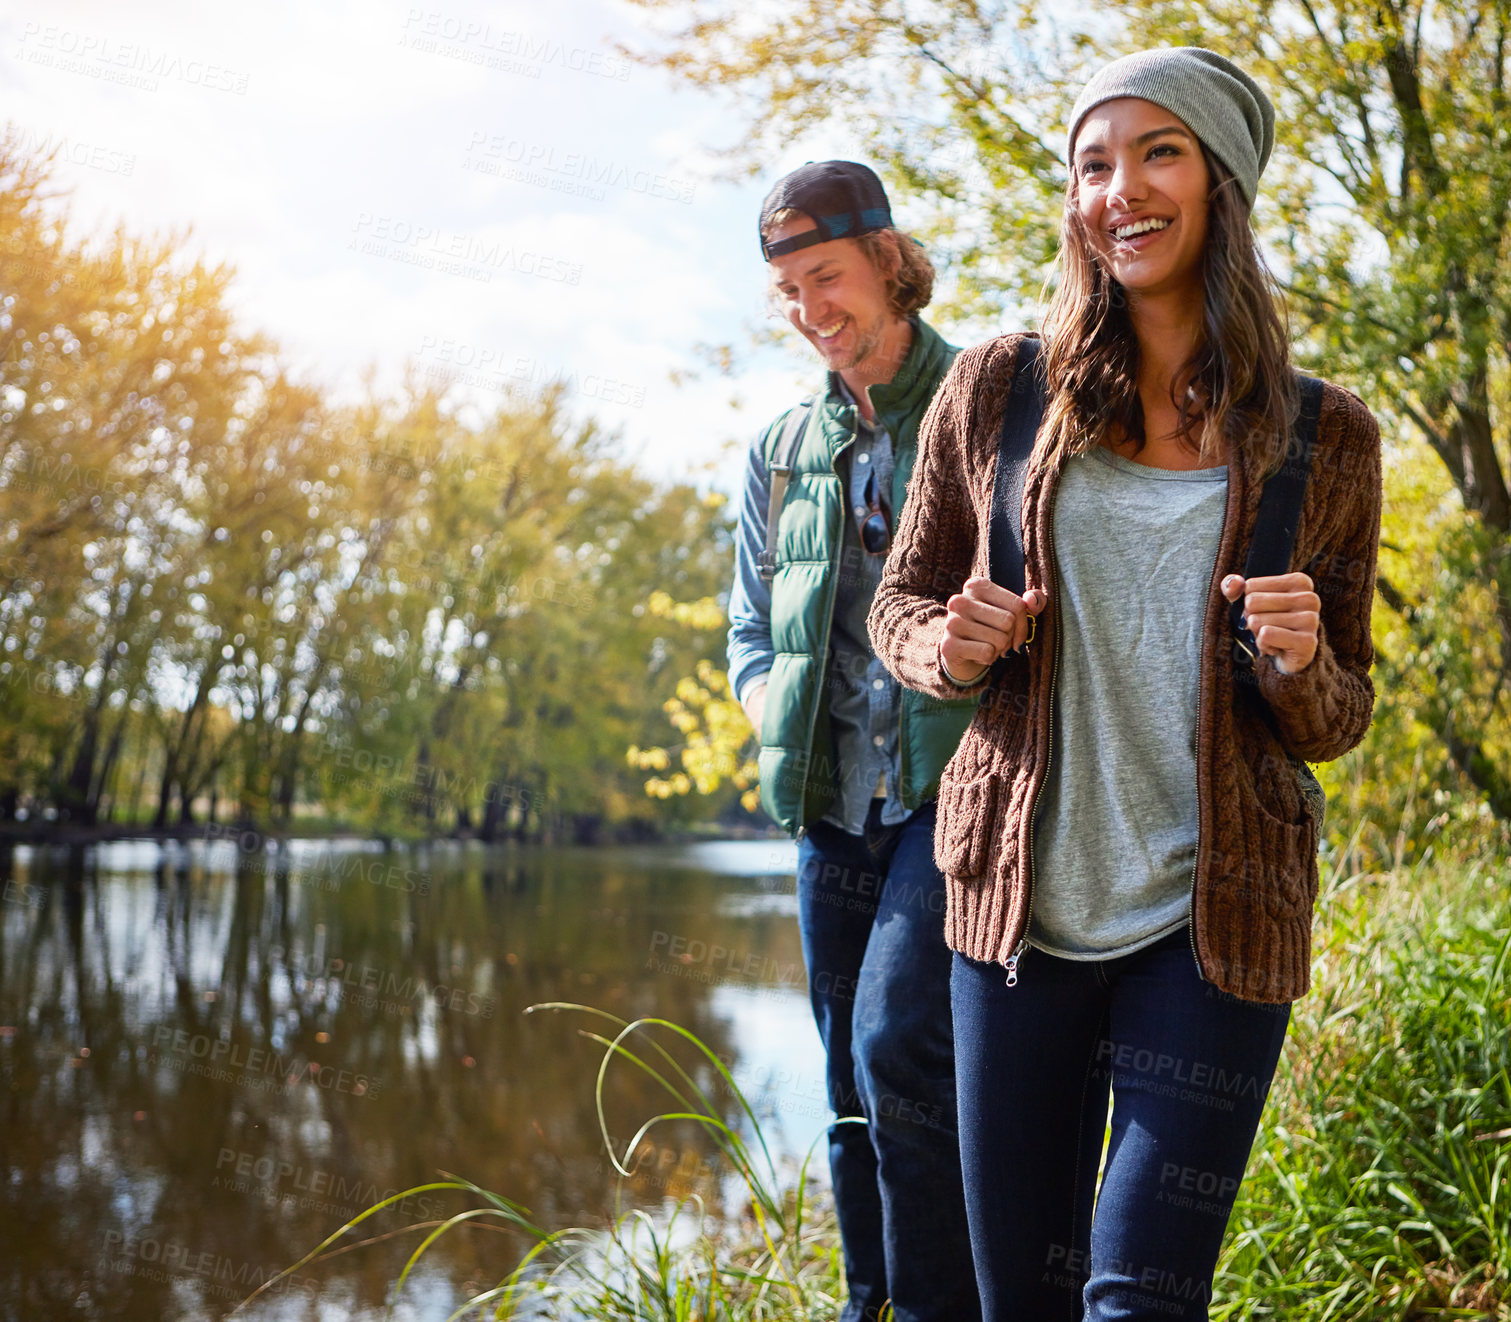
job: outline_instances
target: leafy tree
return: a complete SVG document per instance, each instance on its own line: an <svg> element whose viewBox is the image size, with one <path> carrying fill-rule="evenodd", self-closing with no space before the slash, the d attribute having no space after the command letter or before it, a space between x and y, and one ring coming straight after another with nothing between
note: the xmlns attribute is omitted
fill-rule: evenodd
<svg viewBox="0 0 1511 1322"><path fill-rule="evenodd" d="M691 665L690 628L674 627L645 609L645 599L663 584L708 593L728 575L728 544L712 505L689 486L658 487L615 457L612 440L590 423L573 424L555 393L535 399L509 399L482 425L466 427L428 398L389 423L374 422L376 465L416 479L396 536L405 552L371 588L379 604L354 625L343 667L341 708L328 724L341 735L325 756L324 798L346 785L347 801L390 829L473 829L485 838L547 831L591 840L601 828L653 823L654 811L622 762L624 744L648 737L657 718L650 690L653 676L669 666ZM378 772L349 774L355 750Z"/></svg>
<svg viewBox="0 0 1511 1322"><path fill-rule="evenodd" d="M41 785L62 816L93 821L110 769L118 757L132 702L139 700L147 675L145 636L163 624L152 590L163 587L173 545L183 536L174 519L203 439L224 430L254 344L235 335L221 297L229 273L180 259L173 238L148 243L118 232L93 246L69 238L66 217L49 191L47 164L27 157L12 131L0 138L0 468L5 498L0 513L0 652L0 804L14 810L25 777Z"/></svg>
<svg viewBox="0 0 1511 1322"><path fill-rule="evenodd" d="M662 704L668 718L683 736L681 746L630 747L626 756L631 767L671 774L654 776L646 782L646 792L658 798L715 793L727 782L742 791L739 803L749 813L759 808L758 769L751 752L754 730L731 690L727 673L705 657L698 661L695 676L685 676L677 682L675 695ZM673 619L705 632L714 632L722 642L728 619L713 597L692 602L677 602L664 592L654 593L648 604L654 614ZM671 769L674 754L681 769Z"/></svg>
<svg viewBox="0 0 1511 1322"><path fill-rule="evenodd" d="M665 806L645 795L622 749L652 739L663 717L654 690L661 677L697 664L696 629L647 607L656 592L697 598L715 592L729 574L729 538L717 502L687 485L652 482L619 456L616 438L566 414L560 394L503 397L492 416L469 423L442 391L408 384L395 396L336 410L317 386L288 379L269 341L237 331L224 302L231 273L189 260L174 237L144 244L123 231L89 242L70 237L44 162L26 158L14 134L0 138L0 697L0 819L39 812L83 825L145 810L159 829L190 824L201 800L230 800L239 823L281 829L316 809L377 832L474 832L488 838L654 830L660 821L706 815L715 804Z"/></svg>

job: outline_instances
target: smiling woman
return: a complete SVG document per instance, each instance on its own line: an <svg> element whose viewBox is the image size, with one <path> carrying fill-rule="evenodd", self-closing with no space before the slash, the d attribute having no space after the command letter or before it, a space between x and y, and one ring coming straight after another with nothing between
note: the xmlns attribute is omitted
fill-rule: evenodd
<svg viewBox="0 0 1511 1322"><path fill-rule="evenodd" d="M1372 717L1370 617L1381 500L1379 429L1355 395L1322 382L1304 387L1317 408L1303 427L1283 321L1248 224L1256 187L1274 138L1267 95L1228 59L1207 50L1180 48L1131 55L1102 69L1080 95L1070 120L1060 277L1043 337L1003 336L957 357L921 429L918 464L868 624L877 653L903 684L933 697L980 696L974 719L941 780L934 852L947 881L960 1146L973 1255L984 1319L1207 1318L1215 1263L1288 1028L1290 1003L1308 990L1317 826L1305 809L1292 759L1331 760L1361 741ZM1258 497L1290 441L1316 449L1292 525L1295 572L1247 570L1250 548L1269 540ZM1238 601L1258 649L1251 676L1236 671L1229 606ZM1022 578L1009 587L1001 548L1013 520L1021 522ZM1026 436L1020 499L1001 463Z"/></svg>
<svg viewBox="0 0 1511 1322"><path fill-rule="evenodd" d="M1199 256L1206 239L1210 173L1196 138L1168 110L1138 98L1119 98L1095 108L1085 125L1074 161L1076 208L1098 258L1132 298L1154 296L1170 289L1199 294L1201 275Z"/></svg>
<svg viewBox="0 0 1511 1322"><path fill-rule="evenodd" d="M1248 224L1255 183L1246 184L1180 118L1146 98L1124 97L1102 102L1089 110L1080 126L1061 227L1062 278L1045 316L1050 370L1068 385L1048 401L1046 425L1048 452L1068 457L1102 443L1126 456L1167 467L1191 468L1224 462L1231 421L1242 428L1264 471L1278 462L1296 405L1283 313ZM1173 347L1191 344L1193 324L1205 332L1192 360L1129 360L1126 352L1135 316L1151 329L1150 342ZM1161 371L1158 389L1142 392L1136 371L1152 376L1151 366ZM1111 417L1112 436L1101 438L1093 420Z"/></svg>

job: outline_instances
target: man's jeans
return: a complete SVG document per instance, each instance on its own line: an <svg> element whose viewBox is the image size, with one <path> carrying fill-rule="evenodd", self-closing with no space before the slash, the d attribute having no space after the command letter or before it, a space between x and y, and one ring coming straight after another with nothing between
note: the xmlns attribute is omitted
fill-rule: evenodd
<svg viewBox="0 0 1511 1322"><path fill-rule="evenodd" d="M830 1129L830 1160L850 1297L840 1322L875 1319L889 1297L898 1322L967 1322L979 1316L961 1182L949 998L950 954L943 937L944 881L933 862L934 803L926 804L901 823L882 827L876 798L860 837L820 821L800 841L798 890L801 935L815 1017L826 1050L828 1097L837 1116L864 1116L866 1123L839 1121Z"/></svg>
<svg viewBox="0 0 1511 1322"><path fill-rule="evenodd" d="M1030 948L1019 962L1017 985L1007 988L1002 967L955 955L952 980L961 1142L971 1236L986 1322L1207 1318L1215 1264L1289 1023L1290 1006L1244 1002L1201 980L1184 926L1140 951L1104 961L1071 961ZM1101 1192L1093 1197L1106 1126L1109 1087L1114 1100Z"/></svg>

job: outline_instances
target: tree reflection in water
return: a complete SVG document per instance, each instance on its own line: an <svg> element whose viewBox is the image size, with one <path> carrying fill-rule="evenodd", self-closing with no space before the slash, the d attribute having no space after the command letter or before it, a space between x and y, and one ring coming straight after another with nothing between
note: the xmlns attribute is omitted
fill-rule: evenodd
<svg viewBox="0 0 1511 1322"><path fill-rule="evenodd" d="M686 1026L740 1071L741 1051L771 1040L811 1083L822 1071L816 1036L808 1023L786 845L624 851L436 849L386 852L359 840L244 847L230 841L11 850L0 855L0 1151L7 1180L0 1206L0 1315L28 1319L214 1319L373 1201L451 1170L523 1203L545 1227L602 1220L613 1210L614 1182L599 1140L591 1083L601 1052L568 1017L520 1013L539 1001L583 1001L628 1018L656 1015ZM238 1317L317 1317L321 1299L355 1319L378 1316L414 1235L341 1257ZM628 1190L642 1206L697 1190L717 1205L722 1194L708 1140L697 1130L659 1128ZM456 1233L409 1299L460 1302L464 1285L496 1280L522 1246ZM622 1140L664 1105L652 1081L624 1068L613 1082L610 1128ZM439 1195L399 1209L378 1226L388 1230L453 1210ZM804 1149L823 1123L804 1084L790 1147Z"/></svg>

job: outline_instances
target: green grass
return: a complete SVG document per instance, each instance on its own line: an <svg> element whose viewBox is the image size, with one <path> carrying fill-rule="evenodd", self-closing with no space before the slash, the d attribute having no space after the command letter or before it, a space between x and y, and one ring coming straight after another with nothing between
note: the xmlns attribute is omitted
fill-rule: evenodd
<svg viewBox="0 0 1511 1322"><path fill-rule="evenodd" d="M650 1018L629 1022L592 1007L565 1003L531 1006L529 1012L560 1011L586 1015L614 1033L584 1032L604 1048L595 1088L600 1133L624 1189L640 1141L659 1125L689 1121L704 1129L745 1188L744 1220L752 1230L737 1241L696 1196L684 1199L664 1223L639 1208L622 1213L605 1230L576 1226L553 1232L536 1225L521 1206L456 1176L398 1193L353 1218L280 1276L360 1245L337 1243L371 1218L410 1195L443 1190L461 1193L474 1205L446 1219L406 1228L426 1232L404 1266L390 1297L390 1313L411 1273L435 1242L460 1226L481 1226L522 1236L531 1246L516 1266L501 1275L496 1285L464 1302L448 1318L635 1319L639 1322L816 1322L836 1316L845 1293L838 1235L832 1214L818 1214L809 1201L808 1157L785 1188L752 1108L721 1059L692 1033L669 1021ZM665 1090L675 1107L646 1121L619 1154L612 1145L604 1102L610 1066L617 1062L645 1072ZM752 1147L693 1076L717 1077L749 1122ZM278 1283L279 1276L260 1288L241 1307Z"/></svg>
<svg viewBox="0 0 1511 1322"><path fill-rule="evenodd" d="M1290 1035L1219 1266L1211 1317L1226 1322L1279 1318L1301 1322L1419 1322L1432 1318L1511 1319L1511 881L1507 861L1433 861L1380 873L1346 872L1349 851L1323 883L1316 929L1313 990L1294 1007ZM837 1232L831 1214L815 1218L805 1160L796 1180L782 1184L749 1104L717 1056L687 1031L665 1020L624 1021L588 1007L559 1004L531 1008L591 1016L604 1031L587 1033L605 1048L595 1091L603 1140L623 1181L639 1140L660 1123L695 1122L711 1136L748 1195L744 1234L711 1216L697 1198L684 1199L668 1224L637 1210L620 1215L608 1228L545 1231L515 1204L458 1177L396 1195L349 1222L288 1271L354 1246L337 1243L386 1206L412 1193L444 1189L464 1194L474 1206L442 1222L408 1228L424 1235L394 1287L392 1301L430 1246L458 1227L485 1225L524 1235L531 1246L524 1260L450 1315L678 1322L814 1322L835 1317L844 1291ZM674 1108L649 1120L621 1154L613 1151L603 1104L611 1064L647 1071L665 1090ZM748 1143L694 1079L718 1077L747 1121Z"/></svg>
<svg viewBox="0 0 1511 1322"><path fill-rule="evenodd" d="M1430 858L1414 868L1326 878L1317 924L1313 990L1294 1007L1289 1041L1234 1215L1216 1287L1213 1317L1226 1320L1274 1318L1335 1322L1440 1318L1511 1319L1511 891L1505 863L1434 863Z"/></svg>

